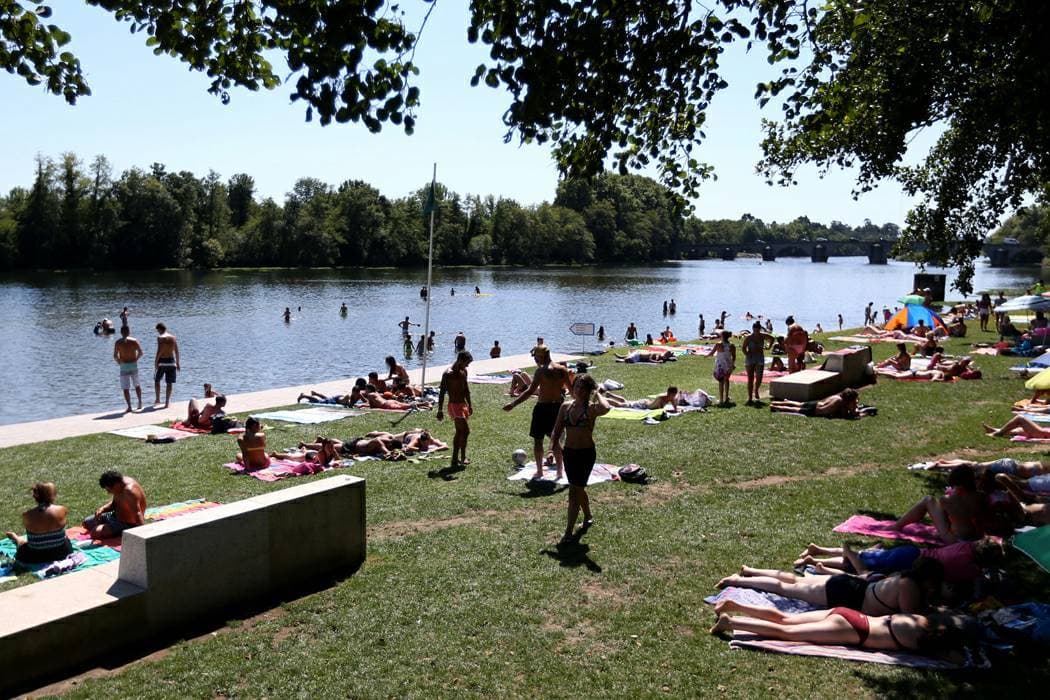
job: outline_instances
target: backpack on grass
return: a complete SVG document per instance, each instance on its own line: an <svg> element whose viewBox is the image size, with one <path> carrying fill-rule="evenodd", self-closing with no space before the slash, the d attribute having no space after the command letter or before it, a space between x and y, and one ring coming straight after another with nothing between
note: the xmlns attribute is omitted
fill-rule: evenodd
<svg viewBox="0 0 1050 700"><path fill-rule="evenodd" d="M622 467L618 470L618 475L621 481L628 483L633 483L646 484L649 480L649 476L646 470L636 464L629 464Z"/></svg>

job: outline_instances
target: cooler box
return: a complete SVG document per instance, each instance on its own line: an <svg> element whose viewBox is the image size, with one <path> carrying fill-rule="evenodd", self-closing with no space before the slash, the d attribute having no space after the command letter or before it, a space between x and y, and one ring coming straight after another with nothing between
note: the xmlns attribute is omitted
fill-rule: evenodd
<svg viewBox="0 0 1050 700"><path fill-rule="evenodd" d="M836 372L814 369L809 369L772 380L770 384L770 396L775 399L784 399L796 401L809 401L822 399L832 395L844 388L842 375Z"/></svg>

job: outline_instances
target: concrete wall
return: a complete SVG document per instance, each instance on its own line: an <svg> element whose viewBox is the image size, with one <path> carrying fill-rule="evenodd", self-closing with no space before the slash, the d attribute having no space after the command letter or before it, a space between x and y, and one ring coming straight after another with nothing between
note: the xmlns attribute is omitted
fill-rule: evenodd
<svg viewBox="0 0 1050 700"><path fill-rule="evenodd" d="M229 607L248 605L276 594L312 587L322 576L351 571L365 559L365 480L339 475L130 530L123 534L121 560L0 594L0 688L16 688L43 676L57 674L129 645L211 619L221 623Z"/></svg>

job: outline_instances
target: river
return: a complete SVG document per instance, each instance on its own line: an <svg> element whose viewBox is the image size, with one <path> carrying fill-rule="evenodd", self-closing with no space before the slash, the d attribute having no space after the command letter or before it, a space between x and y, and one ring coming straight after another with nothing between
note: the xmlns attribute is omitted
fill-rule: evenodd
<svg viewBox="0 0 1050 700"><path fill-rule="evenodd" d="M113 337L95 336L91 329L104 315L115 321L122 306L131 307L130 326L146 353L140 373L147 405L153 398L151 367L156 345L154 325L162 320L179 339L183 364L174 395L179 402L200 394L206 380L227 394L332 380L380 369L385 355L403 356L399 322L405 315L422 324L425 304L419 297L426 270L316 270L153 271L137 273L19 273L0 276L0 300L9 328L0 346L0 383L5 389L0 425L122 407L117 368L112 359ZM704 313L709 329L720 310L732 314L730 328L743 328L746 311L771 316L779 329L789 313L810 329L818 322L830 330L841 312L848 327L861 325L864 306L872 300L878 309L910 291L916 267L906 262L876 267L859 258L833 258L826 265L788 257L771 263L753 259L693 261L641 267L553 268L460 268L435 270L430 326L439 333L431 364L451 362L453 335L463 330L475 355L484 358L496 338L507 354L525 353L540 335L557 351L596 347L596 339L574 337L567 328L576 321L603 324L612 339L621 340L627 323L634 321L643 335L670 325L680 339L695 338L698 313ZM975 288L1026 287L1039 273L1038 268L998 269L978 266ZM674 298L678 314L664 318L662 301ZM283 308L292 308L292 322L282 321ZM343 302L350 308L345 318L338 313ZM488 296L473 296L475 284Z"/></svg>

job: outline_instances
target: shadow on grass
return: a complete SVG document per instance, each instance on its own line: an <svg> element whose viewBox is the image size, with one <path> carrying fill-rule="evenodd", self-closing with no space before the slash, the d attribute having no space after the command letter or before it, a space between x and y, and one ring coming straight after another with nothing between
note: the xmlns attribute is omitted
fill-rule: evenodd
<svg viewBox="0 0 1050 700"><path fill-rule="evenodd" d="M602 573L602 568L589 555L589 545L583 544L576 539L566 542L561 542L553 547L547 547L540 551L541 554L557 560L562 567L575 568L582 566L595 573Z"/></svg>
<svg viewBox="0 0 1050 700"><path fill-rule="evenodd" d="M1038 657L1026 659L1022 656L1015 659L993 658L993 668L989 670L965 670L950 672L913 670L906 674L887 675L865 669L856 670L855 676L872 690L874 697L883 698L985 697L1036 697L1050 680L1050 672Z"/></svg>
<svg viewBox="0 0 1050 700"><path fill-rule="evenodd" d="M518 498L529 499L554 496L568 489L568 487L549 480L528 480L524 482L526 489L524 492L513 492Z"/></svg>
<svg viewBox="0 0 1050 700"><path fill-rule="evenodd" d="M453 464L440 469L427 471L427 477L430 479L440 479L446 481L452 481L457 478L455 475L465 470L465 466L461 464Z"/></svg>
<svg viewBox="0 0 1050 700"><path fill-rule="evenodd" d="M858 509L857 514L867 516L877 520L889 520L896 521L900 517L896 514L873 510L865 509Z"/></svg>

